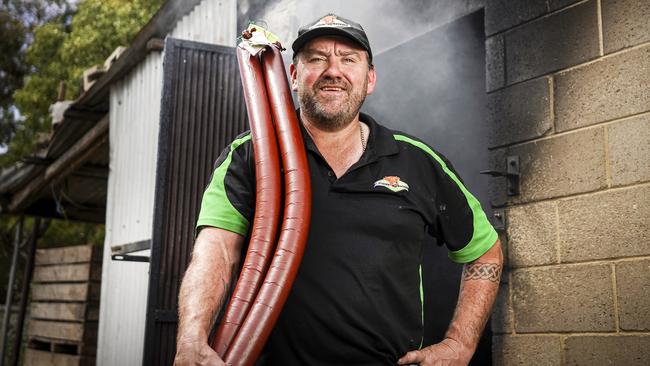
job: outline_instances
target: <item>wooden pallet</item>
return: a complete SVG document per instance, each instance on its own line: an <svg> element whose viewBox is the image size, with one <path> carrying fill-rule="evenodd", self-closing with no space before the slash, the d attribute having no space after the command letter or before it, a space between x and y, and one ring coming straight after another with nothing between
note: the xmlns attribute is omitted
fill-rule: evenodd
<svg viewBox="0 0 650 366"><path fill-rule="evenodd" d="M31 318L43 320L51 320L74 321L80 322L85 321L98 321L99 313L99 304L95 302L81 303L67 303L45 302L33 302L31 305Z"/></svg>
<svg viewBox="0 0 650 366"><path fill-rule="evenodd" d="M57 340L61 342L85 342L89 344L96 344L97 336L97 322L86 322L80 323L76 322L54 321L47 321L32 319L29 324L27 334L29 339L41 337L43 338Z"/></svg>
<svg viewBox="0 0 650 366"><path fill-rule="evenodd" d="M26 349L24 357L24 366L95 366L95 357L73 355L62 353L56 353L33 349Z"/></svg>
<svg viewBox="0 0 650 366"><path fill-rule="evenodd" d="M96 345L92 345L82 342L74 342L65 340L55 339L44 337L32 337L31 336L26 348L55 353L83 356L94 356L96 353Z"/></svg>
<svg viewBox="0 0 650 366"><path fill-rule="evenodd" d="M84 245L80 246L74 246L46 249L37 249L35 260L36 265L45 265L52 264L57 265L69 263L76 263L97 262L101 263L102 259L101 254L101 247L90 245Z"/></svg>
<svg viewBox="0 0 650 366"><path fill-rule="evenodd" d="M25 353L25 365L94 365L95 361L100 292L101 268L101 247L86 245L42 250L37 251L31 290L30 320L27 329L28 344Z"/></svg>

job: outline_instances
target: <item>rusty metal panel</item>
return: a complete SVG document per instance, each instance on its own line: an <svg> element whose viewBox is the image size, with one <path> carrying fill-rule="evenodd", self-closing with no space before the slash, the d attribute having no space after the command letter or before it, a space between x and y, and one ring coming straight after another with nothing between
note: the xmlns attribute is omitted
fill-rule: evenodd
<svg viewBox="0 0 650 366"><path fill-rule="evenodd" d="M233 48L168 38L165 45L164 77L155 200L154 221L145 343L144 365L170 365L173 361L177 320L177 299L180 282L189 261L193 243L194 225L199 211L202 194L212 173L213 165L219 154L235 136L247 129L248 125L235 52Z"/></svg>

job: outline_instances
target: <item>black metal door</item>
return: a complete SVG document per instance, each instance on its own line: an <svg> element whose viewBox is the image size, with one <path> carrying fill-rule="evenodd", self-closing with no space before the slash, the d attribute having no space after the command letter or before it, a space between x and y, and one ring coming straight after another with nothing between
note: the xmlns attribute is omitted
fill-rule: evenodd
<svg viewBox="0 0 650 366"><path fill-rule="evenodd" d="M478 173L488 167L488 127L486 123L485 62L485 47L483 11L479 11L447 24L376 55L374 62L377 68L378 82L375 93L369 96L364 105L365 110L387 126L418 136L450 159L470 190L478 198L489 217L491 212L488 190L488 179ZM458 294L462 266L449 261L445 247L438 247L433 243L424 249L423 276L425 304L425 345L441 340L452 317ZM491 365L491 333L489 324L471 365Z"/></svg>
<svg viewBox="0 0 650 366"><path fill-rule="evenodd" d="M175 354L177 322L177 298L181 279L189 262L193 244L193 229L199 211L202 194L211 174L214 162L220 153L235 136L247 129L248 124L236 56L234 48L167 38L165 45L163 95L162 100L154 215L150 265L150 276L145 334L144 365L171 365Z"/></svg>

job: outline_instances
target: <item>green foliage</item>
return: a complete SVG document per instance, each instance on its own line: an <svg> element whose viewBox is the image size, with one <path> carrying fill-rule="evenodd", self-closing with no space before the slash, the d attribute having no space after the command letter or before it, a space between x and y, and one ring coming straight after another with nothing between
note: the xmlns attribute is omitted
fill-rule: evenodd
<svg viewBox="0 0 650 366"><path fill-rule="evenodd" d="M51 220L47 230L39 240L39 247L43 248L47 248L63 246L91 244L96 245L103 245L104 239L104 225L58 220Z"/></svg>
<svg viewBox="0 0 650 366"><path fill-rule="evenodd" d="M0 54L4 57L0 57L0 146L5 146L14 135L18 123L13 101L13 93L23 85L23 78L31 70L25 61L25 50L33 38L33 32L36 27L56 17L64 16L72 11L66 0L47 0L35 1L13 0L3 0L0 4L0 49Z"/></svg>
<svg viewBox="0 0 650 366"><path fill-rule="evenodd" d="M22 62L21 52L21 48L24 41L26 32L22 23L15 19L6 11L0 11L0 39L4 40L0 44L0 54L8 56L0 58L0 121L0 143L6 143L12 136L15 129L13 115L9 110L12 100L12 95L13 91L21 86L22 77L25 73L25 68Z"/></svg>
<svg viewBox="0 0 650 366"><path fill-rule="evenodd" d="M95 65L101 65L117 46L128 46L131 40L153 15L164 0L85 0L78 3L76 12L71 19L61 16L35 30L33 42L27 50L26 60L31 70L23 87L14 93L14 101L25 121L16 129L15 137L10 143L8 153L0 157L0 166L6 166L16 161L34 150L38 134L49 132L51 123L48 110L50 105L55 102L60 81L66 82L66 99L76 99L79 95L82 75L84 70Z"/></svg>
<svg viewBox="0 0 650 366"><path fill-rule="evenodd" d="M46 230L39 239L39 248L46 248L63 246L93 244L94 245L103 245L104 239L104 225L52 219L47 221ZM16 216L3 215L0 219L0 259L10 257L13 250L16 223L20 218ZM26 238L32 233L34 218L24 218L24 232L23 237ZM44 223L45 219L40 221Z"/></svg>
<svg viewBox="0 0 650 366"><path fill-rule="evenodd" d="M59 80L63 80L66 75L62 62L57 56L57 51L61 46L65 37L65 32L61 25L53 22L44 25L37 29L34 35L36 40L28 50L26 61L35 71L29 76L25 85L14 93L15 102L25 119L18 127L15 138L11 142L8 157L12 162L23 156L30 154L35 149L36 133L48 131L48 107L56 100L56 96Z"/></svg>

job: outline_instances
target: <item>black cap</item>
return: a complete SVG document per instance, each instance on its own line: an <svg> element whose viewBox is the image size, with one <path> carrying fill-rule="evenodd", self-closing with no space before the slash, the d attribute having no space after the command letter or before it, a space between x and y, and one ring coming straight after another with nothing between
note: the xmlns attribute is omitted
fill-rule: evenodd
<svg viewBox="0 0 650 366"><path fill-rule="evenodd" d="M372 63L372 53L367 36L361 25L355 22L337 15L330 13L304 26L299 28L298 36L292 45L294 55L298 53L302 47L312 39L323 36L341 36L349 39L360 45L364 49L368 52L369 62Z"/></svg>

